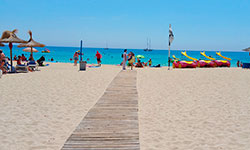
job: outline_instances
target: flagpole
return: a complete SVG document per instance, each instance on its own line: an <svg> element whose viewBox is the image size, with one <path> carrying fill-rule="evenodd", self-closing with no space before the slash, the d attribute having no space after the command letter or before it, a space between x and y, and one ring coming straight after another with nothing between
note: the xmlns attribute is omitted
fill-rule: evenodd
<svg viewBox="0 0 250 150"><path fill-rule="evenodd" d="M168 49L169 47L168 52L168 70L170 70L170 37L169 35L169 40ZM169 30L171 28L171 24L169 24Z"/></svg>

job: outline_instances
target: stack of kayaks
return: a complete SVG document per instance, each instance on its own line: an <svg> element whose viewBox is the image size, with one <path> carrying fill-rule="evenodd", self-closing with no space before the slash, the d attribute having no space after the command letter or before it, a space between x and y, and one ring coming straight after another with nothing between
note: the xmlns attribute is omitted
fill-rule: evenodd
<svg viewBox="0 0 250 150"><path fill-rule="evenodd" d="M216 52L216 54L226 60L216 60L216 59L206 55L205 52L200 52L201 55L208 59L209 60L203 60L194 58L187 55L186 51L182 52L181 53L181 54L191 60L191 61L182 60L178 59L173 55L174 60L173 63L173 68L188 68L205 67L230 67L230 61L231 59L227 57L223 56L222 56L220 52Z"/></svg>

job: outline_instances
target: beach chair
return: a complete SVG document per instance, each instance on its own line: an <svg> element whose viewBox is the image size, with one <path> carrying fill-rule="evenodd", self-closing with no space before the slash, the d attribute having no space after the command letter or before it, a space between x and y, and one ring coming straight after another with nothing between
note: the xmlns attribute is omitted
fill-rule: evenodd
<svg viewBox="0 0 250 150"><path fill-rule="evenodd" d="M1 78L3 73L1 69L0 70L0 78Z"/></svg>
<svg viewBox="0 0 250 150"><path fill-rule="evenodd" d="M28 73L29 69L28 71L28 66L26 65L16 65L16 68L15 69L17 73Z"/></svg>
<svg viewBox="0 0 250 150"><path fill-rule="evenodd" d="M27 64L28 67L33 71L38 71L38 66L36 62L34 61L29 61Z"/></svg>
<svg viewBox="0 0 250 150"><path fill-rule="evenodd" d="M243 63L242 68L246 69L250 69L250 63Z"/></svg>
<svg viewBox="0 0 250 150"><path fill-rule="evenodd" d="M45 60L45 58L43 56L37 60L38 65L40 66L44 66L43 63Z"/></svg>
<svg viewBox="0 0 250 150"><path fill-rule="evenodd" d="M4 65L5 66L3 66L6 71L7 72L11 71L11 66L8 62L7 60Z"/></svg>

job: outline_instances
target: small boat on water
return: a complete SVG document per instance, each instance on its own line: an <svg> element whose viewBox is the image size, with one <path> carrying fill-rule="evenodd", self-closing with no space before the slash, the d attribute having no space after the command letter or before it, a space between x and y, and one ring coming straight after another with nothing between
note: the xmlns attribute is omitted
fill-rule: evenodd
<svg viewBox="0 0 250 150"><path fill-rule="evenodd" d="M151 39L148 39L147 37L147 48L143 50L146 51L152 51L151 47L150 49L151 45Z"/></svg>
<svg viewBox="0 0 250 150"><path fill-rule="evenodd" d="M41 52L43 53L50 53L50 50L46 48L44 48L46 49Z"/></svg>
<svg viewBox="0 0 250 150"><path fill-rule="evenodd" d="M104 50L108 50L109 48L108 47L108 43L106 41L106 48L105 46Z"/></svg>

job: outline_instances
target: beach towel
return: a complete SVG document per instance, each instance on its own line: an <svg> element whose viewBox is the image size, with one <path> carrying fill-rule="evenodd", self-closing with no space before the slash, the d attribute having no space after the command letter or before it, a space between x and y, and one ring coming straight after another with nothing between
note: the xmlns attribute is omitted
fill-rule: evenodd
<svg viewBox="0 0 250 150"><path fill-rule="evenodd" d="M101 66L99 66L87 66L90 68L97 68Z"/></svg>
<svg viewBox="0 0 250 150"><path fill-rule="evenodd" d="M161 66L159 63L158 65L152 66L150 67L156 68L160 68Z"/></svg>

